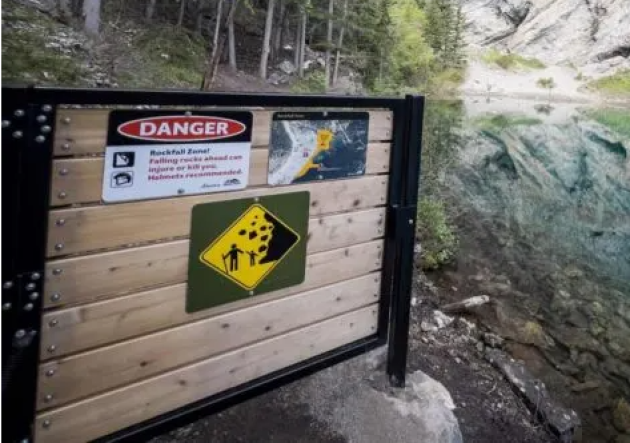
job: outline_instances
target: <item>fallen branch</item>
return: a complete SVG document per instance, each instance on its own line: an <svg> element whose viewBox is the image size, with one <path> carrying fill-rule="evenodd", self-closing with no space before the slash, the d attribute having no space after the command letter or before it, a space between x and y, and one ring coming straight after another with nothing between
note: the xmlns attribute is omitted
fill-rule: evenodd
<svg viewBox="0 0 630 443"><path fill-rule="evenodd" d="M480 306L489 303L490 297L486 295L481 295L479 296L474 296L461 301L445 305L441 309L442 312L448 313L452 313L466 311L470 310L472 308Z"/></svg>

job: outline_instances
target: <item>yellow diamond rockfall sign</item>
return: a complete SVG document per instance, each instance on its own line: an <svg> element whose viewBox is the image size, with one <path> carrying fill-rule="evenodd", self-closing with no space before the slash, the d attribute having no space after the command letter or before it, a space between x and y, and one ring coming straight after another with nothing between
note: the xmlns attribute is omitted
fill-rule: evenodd
<svg viewBox="0 0 630 443"><path fill-rule="evenodd" d="M300 235L267 209L260 204L253 204L211 244L200 255L201 262L223 275L245 289L253 290L287 256L289 252L300 240Z"/></svg>

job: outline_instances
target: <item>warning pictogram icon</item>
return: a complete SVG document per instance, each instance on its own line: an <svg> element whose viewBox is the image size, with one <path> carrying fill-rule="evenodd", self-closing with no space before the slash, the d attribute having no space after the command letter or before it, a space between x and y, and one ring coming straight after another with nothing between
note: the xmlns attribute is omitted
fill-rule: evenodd
<svg viewBox="0 0 630 443"><path fill-rule="evenodd" d="M304 283L305 278L310 196L308 192L301 191L261 197L205 203L197 205L192 209L189 250L186 312L191 313Z"/></svg>
<svg viewBox="0 0 630 443"><path fill-rule="evenodd" d="M277 265L300 240L300 236L280 219L260 204L255 204L250 207L207 248L200 256L201 261L215 270L244 288L250 290L255 288Z"/></svg>

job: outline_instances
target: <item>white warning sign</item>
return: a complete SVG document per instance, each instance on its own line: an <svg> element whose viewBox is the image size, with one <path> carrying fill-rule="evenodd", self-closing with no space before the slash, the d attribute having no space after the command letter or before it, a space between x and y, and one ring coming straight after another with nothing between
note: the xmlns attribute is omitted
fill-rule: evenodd
<svg viewBox="0 0 630 443"><path fill-rule="evenodd" d="M245 189L248 183L251 146L252 113L244 112L197 113L193 115L166 111L142 111L123 110L110 113L108 140L105 155L102 198L104 202L117 202Z"/></svg>

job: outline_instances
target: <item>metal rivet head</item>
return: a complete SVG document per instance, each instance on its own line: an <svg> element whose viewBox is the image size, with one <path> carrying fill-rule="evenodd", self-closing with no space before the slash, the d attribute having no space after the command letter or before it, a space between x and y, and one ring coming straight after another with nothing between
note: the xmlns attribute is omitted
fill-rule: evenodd
<svg viewBox="0 0 630 443"><path fill-rule="evenodd" d="M43 123L47 121L47 117L44 115L38 115L36 118L37 122L39 123Z"/></svg>
<svg viewBox="0 0 630 443"><path fill-rule="evenodd" d="M29 333L30 336L33 337L37 335L37 331L33 330L32 329Z"/></svg>
<svg viewBox="0 0 630 443"><path fill-rule="evenodd" d="M14 136L12 137L18 139L22 138L23 134L22 131L14 131L12 135Z"/></svg>
<svg viewBox="0 0 630 443"><path fill-rule="evenodd" d="M57 219L59 220L55 220L57 221L55 222L57 226L61 226L65 225L65 219Z"/></svg>
<svg viewBox="0 0 630 443"><path fill-rule="evenodd" d="M192 112L190 111L186 111L185 114L187 116L191 116L192 114Z"/></svg>
<svg viewBox="0 0 630 443"><path fill-rule="evenodd" d="M57 319L53 319L49 321L49 326L52 327L56 327L58 325L58 321Z"/></svg>
<svg viewBox="0 0 630 443"><path fill-rule="evenodd" d="M44 420L42 424L43 427L45 428L49 428L51 425L51 421L49 420Z"/></svg>
<svg viewBox="0 0 630 443"><path fill-rule="evenodd" d="M24 307L23 309L26 311L30 311L33 310L34 306L32 303L27 303Z"/></svg>
<svg viewBox="0 0 630 443"><path fill-rule="evenodd" d="M58 198L61 199L65 199L67 197L67 193L63 191L62 191L58 193Z"/></svg>
<svg viewBox="0 0 630 443"><path fill-rule="evenodd" d="M31 291L35 289L36 287L35 283L29 283L25 286L26 290L27 290Z"/></svg>
<svg viewBox="0 0 630 443"><path fill-rule="evenodd" d="M11 124L12 123L8 120L3 120L2 123L2 128L8 128Z"/></svg>
<svg viewBox="0 0 630 443"><path fill-rule="evenodd" d="M260 200L260 198L259 197L255 197L254 200L255 202L259 202Z"/></svg>
<svg viewBox="0 0 630 443"><path fill-rule="evenodd" d="M53 399L53 395L51 394L46 394L44 398L44 402L48 403L52 401Z"/></svg>
<svg viewBox="0 0 630 443"><path fill-rule="evenodd" d="M249 291L249 295L252 296L254 295L254 291Z"/></svg>
<svg viewBox="0 0 630 443"><path fill-rule="evenodd" d="M15 337L19 339L24 337L26 334L25 330L21 329L20 329L15 332Z"/></svg>
<svg viewBox="0 0 630 443"><path fill-rule="evenodd" d="M45 136L41 135L37 135L39 136L35 137L35 141L38 143L42 143L46 140Z"/></svg>
<svg viewBox="0 0 630 443"><path fill-rule="evenodd" d="M50 133L52 129L49 125L45 125L41 127L40 130L43 133Z"/></svg>
<svg viewBox="0 0 630 443"><path fill-rule="evenodd" d="M56 302L60 300L61 299L61 295L59 293L55 293L50 296L51 301Z"/></svg>
<svg viewBox="0 0 630 443"><path fill-rule="evenodd" d="M178 194L180 194L180 195L185 193L185 190L183 189L178 189Z"/></svg>
<svg viewBox="0 0 630 443"><path fill-rule="evenodd" d="M69 151L71 147L69 143L64 143L61 148L64 151Z"/></svg>
<svg viewBox="0 0 630 443"><path fill-rule="evenodd" d="M45 112L50 112L52 110L52 106L48 104L42 106L42 110Z"/></svg>
<svg viewBox="0 0 630 443"><path fill-rule="evenodd" d="M11 281L7 281L3 283L3 289L11 289L13 286L13 282Z"/></svg>
<svg viewBox="0 0 630 443"><path fill-rule="evenodd" d="M7 311L11 309L12 308L12 304L9 302L7 302L2 305L2 307L3 311Z"/></svg>
<svg viewBox="0 0 630 443"><path fill-rule="evenodd" d="M60 251L63 250L64 246L62 243L59 243L55 245L55 249L56 251Z"/></svg>
<svg viewBox="0 0 630 443"><path fill-rule="evenodd" d="M69 117L64 117L62 120L63 123L65 124L69 124L71 122L71 118Z"/></svg>
<svg viewBox="0 0 630 443"><path fill-rule="evenodd" d="M31 280L37 281L38 280L41 278L41 274L37 272L35 272L31 274Z"/></svg>
<svg viewBox="0 0 630 443"><path fill-rule="evenodd" d="M39 297L39 293L37 292L32 292L29 296L30 300L34 301L38 299Z"/></svg>
<svg viewBox="0 0 630 443"><path fill-rule="evenodd" d="M59 175L64 176L68 174L69 172L70 171L66 168L62 168L64 169L59 170Z"/></svg>
<svg viewBox="0 0 630 443"><path fill-rule="evenodd" d="M57 372L53 369L49 369L46 371L46 375L47 377L51 377Z"/></svg>
<svg viewBox="0 0 630 443"><path fill-rule="evenodd" d="M24 110L20 109L18 109L14 111L14 115L17 117L23 117L25 114Z"/></svg>
<svg viewBox="0 0 630 443"><path fill-rule="evenodd" d="M52 272L54 276L55 275L61 275L63 272L64 271L60 268L54 268Z"/></svg>
<svg viewBox="0 0 630 443"><path fill-rule="evenodd" d="M55 345L50 345L47 349L48 352L50 353L54 353L56 350L57 349Z"/></svg>
<svg viewBox="0 0 630 443"><path fill-rule="evenodd" d="M409 225L413 225L414 221L413 219L409 219L408 222Z"/></svg>

